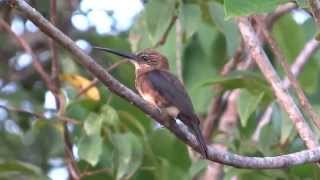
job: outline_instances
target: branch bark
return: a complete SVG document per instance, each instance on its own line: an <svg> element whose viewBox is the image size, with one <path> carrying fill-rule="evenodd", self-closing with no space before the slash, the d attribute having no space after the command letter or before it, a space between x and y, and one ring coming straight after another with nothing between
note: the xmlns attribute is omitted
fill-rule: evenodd
<svg viewBox="0 0 320 180"><path fill-rule="evenodd" d="M25 15L29 19L41 29L41 31L48 35L68 51L75 56L75 60L81 64L101 81L109 90L131 102L151 117L166 127L179 138L194 149L199 152L199 145L193 135L189 132L185 126L178 124L171 124L165 123L168 117L162 114L155 108L149 104L131 90L120 83L108 73L89 56L82 51L79 47L77 47L73 41L56 28L23 0L7 0L7 5L13 5ZM211 148L208 149L209 160L237 167L246 168L276 168L287 167L290 165L295 165L310 162L316 162L320 160L320 147L310 150L306 150L295 153L273 157L267 157L263 158L255 157L248 157L242 156L225 151Z"/></svg>
<svg viewBox="0 0 320 180"><path fill-rule="evenodd" d="M282 87L280 78L271 64L266 54L262 48L261 43L252 27L251 23L249 22L248 18L244 17L240 17L238 20L238 25L241 33L246 44L250 50L251 55L269 83L270 83L273 90L277 99L282 107L288 114L290 118L293 122L298 133L304 142L307 147L311 149L317 147L318 145L316 138L311 130L309 126L305 121L303 116L292 98L287 91Z"/></svg>
<svg viewBox="0 0 320 180"><path fill-rule="evenodd" d="M2 28L15 39L25 52L31 56L32 58L32 64L37 73L38 73L45 84L49 90L53 92L57 92L57 90L55 86L51 83L51 81L50 77L44 69L38 58L29 45L26 40L21 37L19 37L16 33L12 31L8 23L4 21L4 20L0 18L0 27Z"/></svg>
<svg viewBox="0 0 320 180"><path fill-rule="evenodd" d="M303 91L299 83L290 69L290 65L289 65L287 60L281 51L276 41L271 34L266 28L263 22L260 25L263 33L275 56L287 75L289 81L297 95L298 95L299 101L301 105L303 110L312 120L317 127L320 128L320 119L319 117L313 108L311 104L306 96Z"/></svg>
<svg viewBox="0 0 320 180"><path fill-rule="evenodd" d="M309 0L309 4L311 8L311 11L316 23L317 23L318 28L320 28L320 4L319 0Z"/></svg>
<svg viewBox="0 0 320 180"><path fill-rule="evenodd" d="M54 41L50 38L49 39L49 46L51 50L52 57L51 64L51 78L53 81L56 87L58 87L60 86L59 81L59 76L60 70L59 65L58 48ZM56 25L57 23L57 4L56 0L50 0L50 20L53 25ZM56 95L59 92L55 92Z"/></svg>
<svg viewBox="0 0 320 180"><path fill-rule="evenodd" d="M296 78L299 75L303 68L310 58L316 51L319 47L320 45L319 41L315 40L316 39L312 39L306 43L304 47L299 54L292 65L291 66L291 71ZM252 137L253 142L254 141L258 141L259 139L260 133L263 127L270 122L272 113L273 111L272 104L270 104L267 108L267 109L261 117L259 121L258 120L259 123ZM284 88L287 89L289 88L290 84L288 77L285 77L285 78L282 83Z"/></svg>

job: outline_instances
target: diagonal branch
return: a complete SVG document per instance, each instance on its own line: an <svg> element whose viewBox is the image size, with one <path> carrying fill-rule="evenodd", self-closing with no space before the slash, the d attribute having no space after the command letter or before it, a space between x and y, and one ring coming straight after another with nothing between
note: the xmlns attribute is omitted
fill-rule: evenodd
<svg viewBox="0 0 320 180"><path fill-rule="evenodd" d="M301 104L302 108L304 111L312 120L317 127L320 128L320 119L319 117L313 108L298 82L293 73L291 72L290 67L287 60L281 51L276 41L271 34L266 28L264 24L262 22L260 25L263 33L267 41L276 57L276 58L283 68L294 90L298 96L300 104Z"/></svg>
<svg viewBox="0 0 320 180"><path fill-rule="evenodd" d="M26 41L26 40L21 37L19 37L16 33L12 31L8 23L4 21L4 20L0 18L0 27L2 28L15 39L18 43L23 49L27 53L32 57L32 64L34 68L40 76L49 90L53 92L57 92L57 90L53 84L52 85L51 80L49 76L45 71L42 65L37 57L29 45Z"/></svg>
<svg viewBox="0 0 320 180"><path fill-rule="evenodd" d="M311 10L311 11L316 23L317 23L318 28L320 28L320 4L319 0L308 0Z"/></svg>
<svg viewBox="0 0 320 180"><path fill-rule="evenodd" d="M83 52L80 48L76 46L74 42L51 24L34 9L22 0L6 0L7 4L10 5L14 4L17 8L19 10L45 33L66 49L68 51L77 58L74 58L102 82L111 91L129 101L139 108L144 112L157 121L165 126L181 140L199 152L199 145L194 136L187 130L185 126L178 124L171 124L165 123L168 117L162 114L155 108L129 89L116 80L99 65L89 56ZM295 153L273 157L267 157L263 158L255 157L247 157L234 154L226 151L209 148L208 154L210 160L228 165L245 168L274 168L287 167L290 165L295 165L310 162L316 162L320 160L320 147L310 150L306 150Z"/></svg>
<svg viewBox="0 0 320 180"><path fill-rule="evenodd" d="M294 76L296 77L299 75L303 68L310 58L316 51L318 49L320 45L319 41L315 40L316 39L312 39L306 43L304 47L294 61L294 63L292 64L290 69ZM271 103L267 108L263 115L261 117L259 121L258 120L259 123L254 133L253 132L252 140L254 141L258 141L260 134L261 131L264 126L270 122L273 109ZM290 85L290 83L287 76L282 82L284 89L288 89Z"/></svg>
<svg viewBox="0 0 320 180"><path fill-rule="evenodd" d="M56 87L58 87L60 86L59 79L60 68L59 67L59 63L58 48L54 41L50 38L49 39L49 46L51 50L52 57L51 64L51 77ZM56 0L50 0L50 20L53 25L56 25L57 21L57 4Z"/></svg>
<svg viewBox="0 0 320 180"><path fill-rule="evenodd" d="M159 40L154 46L153 48L156 48L163 45L166 41L171 29L172 29L178 17L177 15L173 15L171 19L169 24L164 33Z"/></svg>
<svg viewBox="0 0 320 180"><path fill-rule="evenodd" d="M249 18L243 17L239 17L238 20L238 25L241 33L245 42L250 50L251 55L269 83L270 83L273 90L277 99L282 107L288 114L300 136L304 142L307 147L311 149L317 147L318 145L316 138L308 124L306 123L304 118L291 96L289 95L288 91L282 87L280 78L273 67L268 58L264 50L262 49L261 44L251 24L248 19Z"/></svg>

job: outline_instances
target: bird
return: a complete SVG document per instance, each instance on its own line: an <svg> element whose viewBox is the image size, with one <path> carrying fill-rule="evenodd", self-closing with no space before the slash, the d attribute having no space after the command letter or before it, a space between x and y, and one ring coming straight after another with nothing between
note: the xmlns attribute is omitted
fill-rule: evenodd
<svg viewBox="0 0 320 180"><path fill-rule="evenodd" d="M200 152L204 159L208 159L208 151L204 137L202 135L200 128L200 120L196 114L190 98L182 82L174 75L170 72L169 68L168 59L163 55L155 50L150 48L144 49L137 53L133 53L123 52L109 48L101 47L94 47L92 48L114 54L127 59L135 66L135 87L142 98L153 105L161 112L165 112L174 120L178 119L190 129L192 130L200 146Z"/></svg>

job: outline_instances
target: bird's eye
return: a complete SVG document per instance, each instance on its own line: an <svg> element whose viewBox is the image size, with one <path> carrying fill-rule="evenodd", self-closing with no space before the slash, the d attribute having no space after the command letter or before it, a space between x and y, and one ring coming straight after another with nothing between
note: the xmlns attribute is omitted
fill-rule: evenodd
<svg viewBox="0 0 320 180"><path fill-rule="evenodd" d="M148 57L145 55L141 56L141 57L144 61L148 61Z"/></svg>

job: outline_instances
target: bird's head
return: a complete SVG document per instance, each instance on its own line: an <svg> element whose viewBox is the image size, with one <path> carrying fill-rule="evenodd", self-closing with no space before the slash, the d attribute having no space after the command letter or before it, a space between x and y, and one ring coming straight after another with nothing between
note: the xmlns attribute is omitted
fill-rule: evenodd
<svg viewBox="0 0 320 180"><path fill-rule="evenodd" d="M154 69L163 69L168 70L169 68L168 62L167 58L158 52L152 49L145 49L137 53L138 54L128 53L122 52L115 50L107 48L98 47L94 47L94 49L105 51L122 57L126 58L130 60L130 62L134 64L136 69L143 69L147 70Z"/></svg>

